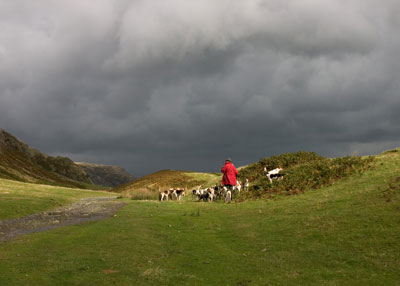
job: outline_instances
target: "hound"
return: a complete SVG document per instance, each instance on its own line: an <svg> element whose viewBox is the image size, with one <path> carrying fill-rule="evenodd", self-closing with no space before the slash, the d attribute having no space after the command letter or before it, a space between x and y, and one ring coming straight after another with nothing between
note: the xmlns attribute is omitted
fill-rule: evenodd
<svg viewBox="0 0 400 286"><path fill-rule="evenodd" d="M196 197L200 200L203 199L206 192L206 189L201 189L200 188L192 190L192 197L194 201Z"/></svg>
<svg viewBox="0 0 400 286"><path fill-rule="evenodd" d="M202 186L201 185L196 188L192 190L192 200L195 200L196 196L198 199L201 194L201 192L200 191Z"/></svg>
<svg viewBox="0 0 400 286"><path fill-rule="evenodd" d="M196 196L200 202L202 199L203 201L207 201L211 202L215 200L216 198L216 192L215 187L208 187L210 188L202 189L196 189L192 190L192 199L195 200Z"/></svg>
<svg viewBox="0 0 400 286"><path fill-rule="evenodd" d="M227 186L222 186L221 189L221 194L224 199L226 203L230 203L230 202L232 198L232 194L231 190L226 187Z"/></svg>
<svg viewBox="0 0 400 286"><path fill-rule="evenodd" d="M210 202L215 200L216 198L215 193L215 189L211 187L207 189L207 193L209 194L209 200Z"/></svg>
<svg viewBox="0 0 400 286"><path fill-rule="evenodd" d="M284 175L280 174L280 171L284 170L283 169L279 167L270 171L267 171L266 167L264 167L264 171L267 172L266 176L267 176L270 182L272 183L272 179L275 178L282 178L283 176Z"/></svg>
<svg viewBox="0 0 400 286"><path fill-rule="evenodd" d="M171 192L170 190L166 190L164 191L160 191L160 201L163 201L166 197L167 202L168 200L168 198L171 193Z"/></svg>
<svg viewBox="0 0 400 286"><path fill-rule="evenodd" d="M238 183L234 186L233 187L233 191L236 191L236 189L239 193L240 195L241 187L241 182L239 181L236 182Z"/></svg>
<svg viewBox="0 0 400 286"><path fill-rule="evenodd" d="M249 182L248 178L246 178L244 184L243 188L245 191L249 190Z"/></svg>
<svg viewBox="0 0 400 286"><path fill-rule="evenodd" d="M211 188L201 189L199 191L199 196L198 194L199 201L201 200L211 202L214 200L215 200L215 192L214 188L209 187Z"/></svg>
<svg viewBox="0 0 400 286"><path fill-rule="evenodd" d="M215 200L221 198L222 196L222 186L215 185L214 188L214 194L215 198L214 198Z"/></svg>
<svg viewBox="0 0 400 286"><path fill-rule="evenodd" d="M176 196L178 200L181 200L185 195L185 189L183 188L181 189L175 189L174 191Z"/></svg>
<svg viewBox="0 0 400 286"><path fill-rule="evenodd" d="M210 201L212 200L210 196L210 193L206 192L205 192L201 194L200 193L199 200L199 201L203 200L204 201Z"/></svg>
<svg viewBox="0 0 400 286"><path fill-rule="evenodd" d="M195 200L195 197L198 197L200 195L199 190L195 189L193 189L192 192L192 200Z"/></svg>

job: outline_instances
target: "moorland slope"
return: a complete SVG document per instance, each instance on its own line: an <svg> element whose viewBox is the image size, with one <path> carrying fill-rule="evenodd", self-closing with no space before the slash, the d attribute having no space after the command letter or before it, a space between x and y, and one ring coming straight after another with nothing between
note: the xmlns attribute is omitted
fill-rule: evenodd
<svg viewBox="0 0 400 286"><path fill-rule="evenodd" d="M66 157L54 157L43 153L31 147L6 131L0 129L0 178L25 182L55 185L70 187L87 188L94 189L98 186L105 187L113 187L130 182L136 178L120 167L86 163L77 163Z"/></svg>

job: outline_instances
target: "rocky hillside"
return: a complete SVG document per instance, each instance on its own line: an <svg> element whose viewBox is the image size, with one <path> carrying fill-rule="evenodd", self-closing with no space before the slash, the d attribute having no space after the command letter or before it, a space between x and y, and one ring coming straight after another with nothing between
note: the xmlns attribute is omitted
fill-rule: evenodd
<svg viewBox="0 0 400 286"><path fill-rule="evenodd" d="M103 186L112 187L116 187L130 182L136 180L136 177L130 174L124 169L122 167L114 166L110 166L98 164L94 164L81 162L76 162L77 165L82 168L89 177L94 184Z"/></svg>
<svg viewBox="0 0 400 286"><path fill-rule="evenodd" d="M53 157L42 153L35 149L30 147L26 144L4 130L0 129L0 177L2 178L28 182L50 184L84 188L88 185L92 183L88 175L76 164L68 158L62 157Z"/></svg>

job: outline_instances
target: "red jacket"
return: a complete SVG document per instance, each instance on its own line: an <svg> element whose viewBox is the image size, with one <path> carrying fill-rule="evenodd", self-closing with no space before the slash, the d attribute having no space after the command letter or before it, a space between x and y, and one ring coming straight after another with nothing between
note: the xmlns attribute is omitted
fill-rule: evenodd
<svg viewBox="0 0 400 286"><path fill-rule="evenodd" d="M237 182L236 179L238 173L235 167L231 162L227 161L224 166L223 168L222 166L221 172L224 174L222 180L222 184L225 185L236 185Z"/></svg>

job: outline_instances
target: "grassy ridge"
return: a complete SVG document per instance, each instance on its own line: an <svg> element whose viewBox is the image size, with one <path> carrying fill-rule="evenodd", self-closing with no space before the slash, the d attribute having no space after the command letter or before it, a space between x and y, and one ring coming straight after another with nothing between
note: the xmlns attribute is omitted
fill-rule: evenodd
<svg viewBox="0 0 400 286"><path fill-rule="evenodd" d="M121 193L128 197L135 199L158 199L158 191L171 188L184 188L188 190L199 185L208 186L214 185L220 183L222 175L215 173L199 173L186 171L172 170L162 170L145 176L125 185L112 189L113 192Z"/></svg>
<svg viewBox="0 0 400 286"><path fill-rule="evenodd" d="M400 158L398 151L378 156L369 170L335 182L331 186L293 196L279 196L266 201L259 200L236 204L180 202L161 203L126 200L127 206L119 212L117 216L103 221L88 223L25 236L13 242L0 244L0 285L205 285L397 285L400 281L400 218Z"/></svg>

